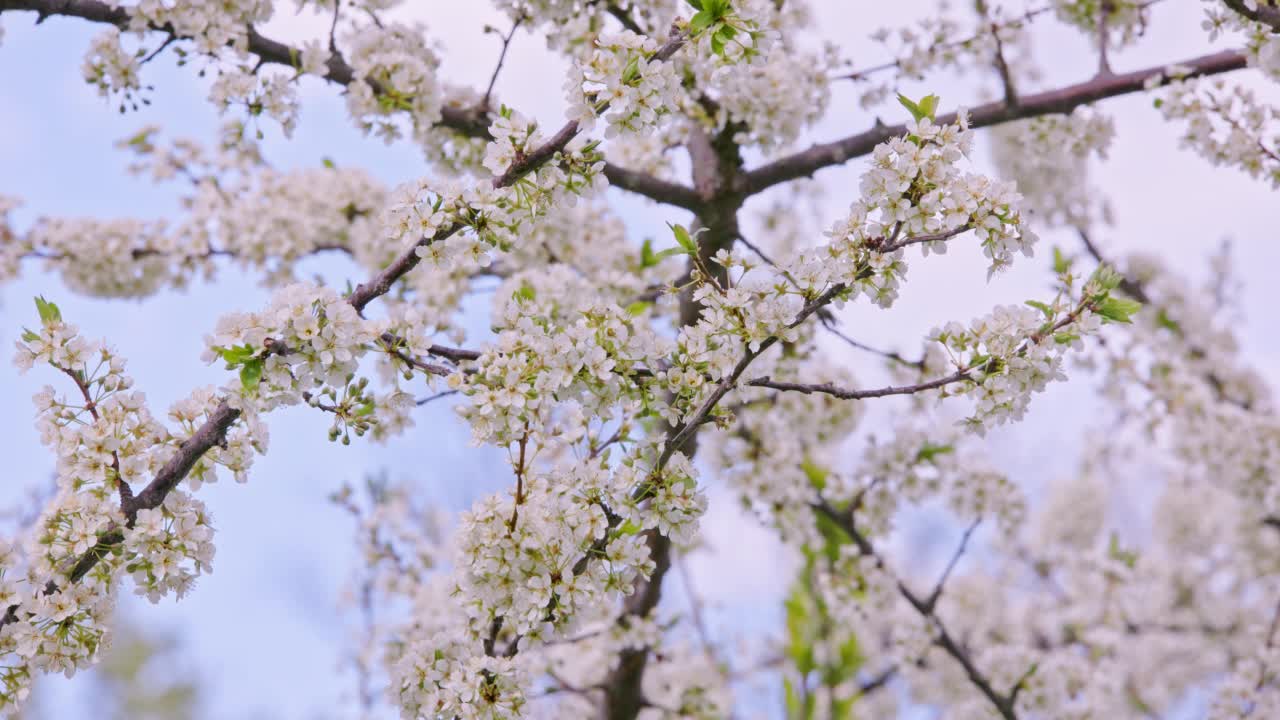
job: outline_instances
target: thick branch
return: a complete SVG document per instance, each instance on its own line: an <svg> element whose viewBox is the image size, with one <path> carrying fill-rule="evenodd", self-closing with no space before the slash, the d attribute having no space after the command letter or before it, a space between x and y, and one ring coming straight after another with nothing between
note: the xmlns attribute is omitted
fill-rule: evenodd
<svg viewBox="0 0 1280 720"><path fill-rule="evenodd" d="M1167 79L1168 64L1126 73L1094 78L1081 83L1021 97L1014 107L1004 100L978 106L970 111L970 127L979 128L1055 113L1067 113L1077 107L1108 98L1142 91L1149 79L1156 77ZM869 153L877 144L906 133L906 125L888 126L878 124L870 130L832 142L818 145L759 167L744 174L737 190L749 196L783 182L811 175L818 170L843 163ZM1245 68L1247 58L1239 51L1223 51L1177 63L1191 69L1187 77L1212 75ZM957 115L953 113L937 119L939 123L953 123Z"/></svg>
<svg viewBox="0 0 1280 720"><path fill-rule="evenodd" d="M684 185L666 180L641 172L622 167L611 163L605 163L604 174L612 186L646 197L660 203L668 204L690 210L697 210L701 205L702 200L693 189Z"/></svg>
<svg viewBox="0 0 1280 720"><path fill-rule="evenodd" d="M702 201L697 208L698 256L689 258L688 271L691 277L699 267L706 273L709 259L720 250L730 247L739 235L737 214L742 200L728 190L731 182L743 166L739 148L732 140L735 130L731 124L715 135L696 130L690 134L687 144L696 194ZM647 702L643 694L644 675L650 658L650 648L640 647L624 651L605 681L604 717L608 720L635 720ZM638 583L635 591L626 601L619 623L624 626L633 620L648 616L659 604L664 579L671 566L672 540L653 529L646 539L655 568L650 577ZM667 427L664 446L652 473L657 478L677 451L684 450L690 457L696 450L697 432L714 407L733 386L724 381L688 422ZM702 304L694 297L694 284L689 284L680 294L680 324L686 326L697 324Z"/></svg>
<svg viewBox="0 0 1280 720"><path fill-rule="evenodd" d="M160 470L153 481L142 491L136 495L131 505L134 512L144 509L153 509L161 505L168 493L175 488L206 452L223 443L231 426L241 415L241 411L231 406L224 400L205 422L188 438L180 444L178 450Z"/></svg>

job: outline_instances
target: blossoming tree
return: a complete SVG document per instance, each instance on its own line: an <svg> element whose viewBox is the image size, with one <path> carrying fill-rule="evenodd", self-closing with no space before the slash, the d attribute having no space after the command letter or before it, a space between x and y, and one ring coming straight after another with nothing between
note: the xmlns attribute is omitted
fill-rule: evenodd
<svg viewBox="0 0 1280 720"><path fill-rule="evenodd" d="M438 518L406 489L377 484L334 498L360 521L365 603L385 610L369 628L363 669L372 704L389 703L406 718L723 718L750 715L765 696L786 718L892 718L905 700L932 704L947 718L1161 718L1198 692L1213 717L1280 717L1280 491L1280 428L1269 391L1241 358L1212 298L1152 256L1110 257L1091 238L1108 213L1081 177L1091 155L1104 154L1115 132L1100 100L1145 92L1197 153L1280 189L1280 121L1275 108L1233 80L1246 74L1280 82L1280 9L1264 0L1204 0L1204 30L1222 50L1129 72L1113 71L1108 51L1141 42L1152 1L1055 0L1031 9L986 0L915 27L875 34L897 60L850 71L837 48L813 48L806 2L788 0L494 0L517 32L537 33L568 60L562 127L540 127L485 88L456 87L441 75L427 28L397 20L398 0L298 0L299 10L329 17L329 34L294 47L257 31L277 10L271 1L0 0L8 32L40 32L23 19L74 18L103 26L84 57L83 76L115 104L144 116L148 64L170 56L212 78L211 99L228 120L215 142L168 141L151 127L122 142L142 171L185 187L185 213L173 222L44 218L26 228L5 220L18 199L0 197L0 280L39 263L84 295L140 298L239 266L277 289L268 307L224 316L209 332L203 362L225 364L228 380L154 413L116 350L39 297L16 350L18 367L47 366L63 381L34 395L40 438L57 457L57 492L25 535L0 543L0 713L19 709L37 675L90 667L111 637L110 612L120 592L182 597L212 564L215 536L199 488L224 476L247 481L276 408L303 404L332 418L329 440L367 442L410 431L417 405L450 394L476 443L507 450L510 486L455 518ZM1131 547L1106 530L1112 467L1094 463L1032 502L983 456L984 431L1022 418L1037 393L1071 369L1101 379L1120 422L1180 465L1156 490L1156 525L1147 542ZM664 610L664 582L697 537L711 482L724 484L802 560L773 642L733 653L700 640L698 615ZM963 243L981 247L992 275L1034 254L1037 228L1074 228L1085 250L1041 253L1054 284L1046 295L927 331L917 354L870 350L839 327L836 309L855 302L891 311L910 268ZM360 130L426 152L429 175L390 190L357 168L272 169L260 153L255 128L298 124L297 84L304 75L327 80ZM942 577L925 578L883 546L903 509L937 499L967 527ZM814 232L781 206L767 211L762 234L744 238L743 208L762 192L805 194L804 177L853 161L865 166L858 187L838 188L849 210ZM1028 43L1032 26L1056 21L1090 37L1096 53L1078 64L1082 82L1043 88ZM802 134L826 114L831 83L855 82L869 115L904 118L800 150ZM692 215L660 242L634 242L603 198L609 186ZM982 77L999 99L967 109L896 93L900 83L954 70ZM344 290L294 280L294 265L320 252L345 252L365 272ZM818 349L821 336L881 355L896 381L876 388ZM479 277L499 279L488 335L466 335L459 308ZM973 532L987 536L988 562L952 573ZM900 403L892 424L864 431L864 408L875 401ZM1003 179L977 173L968 159L979 144L992 146ZM742 689L763 677L763 696Z"/></svg>

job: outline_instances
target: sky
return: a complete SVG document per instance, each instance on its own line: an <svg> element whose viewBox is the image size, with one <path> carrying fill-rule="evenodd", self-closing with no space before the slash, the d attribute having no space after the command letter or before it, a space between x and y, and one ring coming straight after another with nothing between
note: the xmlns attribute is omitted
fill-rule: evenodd
<svg viewBox="0 0 1280 720"><path fill-rule="evenodd" d="M325 442L328 419L303 407L271 416L271 450L256 462L248 485L226 482L200 490L217 523L216 569L181 603L126 599L122 610L152 626L175 630L206 684L210 719L339 717L355 685L338 671L349 631L337 599L354 561L350 522L326 497L337 488L378 470L413 484L422 497L454 511L508 485L508 472L496 453L468 447L469 433L444 402L418 409L415 430L382 446L358 440L348 447ZM99 28L77 20L54 18L35 28L31 13L4 13L0 55L0 194L21 196L20 228L39 216L166 217L177 211L174 191L125 174L128 157L111 145L148 124L208 143L216 134L218 115L205 100L208 85L186 69L160 60L146 68L153 104L123 116L79 76L83 52ZM1272 382L1280 381L1280 345L1268 316L1277 299L1272 269L1280 265L1275 194L1232 169L1216 168L1177 145L1179 127L1164 123L1147 98L1121 98L1101 105L1115 117L1119 139L1093 176L1117 210L1116 223L1097 240L1113 256L1138 248L1158 253L1171 264L1201 278L1205 258L1225 239L1232 240L1243 291L1245 353ZM155 408L164 408L197 385L225 382L225 370L199 362L204 336L223 312L263 307L270 295L253 279L225 269L217 281L136 301L90 299L76 296L31 264L19 280L0 286L0 354L7 354L23 324L35 321L30 297L45 294L88 336L108 338L128 360L130 371ZM917 263L892 317L873 309L851 306L842 317L846 330L869 343L914 350L930 327L1044 294L1049 277L1043 249L1034 261L986 283L983 258L975 251L954 251L938 262ZM721 636L780 617L778 599L786 586L790 557L716 487L704 529L709 551L690 559L699 592L709 597L713 631ZM304 85L302 114L295 136L287 141L265 122L267 157L280 168L309 167L328 157L340 165L362 166L390 185L428 173L417 150L386 146L351 129L338 91L316 80ZM1035 399L1027 423L992 433L987 442L998 465L1031 489L1059 474L1072 473L1083 447L1077 428L1089 427L1097 408L1086 381L1059 385ZM0 363L1 455L0 508L21 502L30 489L48 485L54 462L32 428L30 396L55 377L37 370L22 376L8 362ZM484 86L497 53L499 39L482 28L509 24L485 3L420 0L410 3L441 47L442 73L453 82ZM520 32L496 88L499 99L554 128L562 122L562 64L531 34ZM873 29L924 16L935 4L916 1L814 0L822 35L859 67L884 60L866 37ZM1112 58L1117 71L1160 64L1204 53L1198 1L1168 0L1154 9L1150 40ZM1051 83L1079 82L1092 71L1085 40L1051 22L1034 47ZM866 128L873 122L847 88L837 87L828 117L806 135L806 141L830 139ZM925 569L938 566L956 538L926 513L896 541L921 552ZM688 222L684 211L654 206L613 192L634 237L659 236L665 221ZM836 221L856 194L857 163L818 174L827 191L820 226ZM290 41L319 36L328 22L282 6L262 33ZM976 100L973 78L943 76L936 86L904 85L906 94L939 93L945 107ZM84 708L84 678L45 682L52 708ZM311 260L306 268L335 280L360 275L341 258ZM849 355L870 383L878 379L874 361ZM1046 235L1042 245L1079 249L1071 236ZM469 306L468 317L480 324L489 299L480 296Z"/></svg>

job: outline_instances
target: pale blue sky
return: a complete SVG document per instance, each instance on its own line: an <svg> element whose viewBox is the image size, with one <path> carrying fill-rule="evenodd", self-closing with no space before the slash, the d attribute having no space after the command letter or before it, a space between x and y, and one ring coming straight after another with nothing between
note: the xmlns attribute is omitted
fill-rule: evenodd
<svg viewBox="0 0 1280 720"><path fill-rule="evenodd" d="M272 452L257 461L247 487L229 482L200 491L218 521L216 570L182 603L127 602L132 615L179 630L193 660L208 676L212 718L232 720L252 715L285 719L319 717L353 688L336 670L346 636L335 601L352 562L349 522L325 500L335 488L380 468L417 483L423 495L456 510L509 482L497 455L468 447L468 433L443 402L417 411L418 428L383 448L360 440L346 447L326 442L327 418L301 407L271 416ZM34 30L31 14L5 14L0 57L0 193L22 196L28 204L16 215L21 227L38 215L163 217L175 211L175 194L124 174L128 158L111 144L152 122L173 134L211 141L218 123L201 80L163 60L148 66L145 81L156 86L151 107L123 116L79 79L82 53L98 28L75 20L53 19ZM1273 382L1280 379L1280 348L1267 317L1276 300L1271 268L1280 267L1275 194L1233 170L1217 169L1176 146L1177 129L1162 122L1147 99L1126 98L1103 105L1115 115L1120 138L1097 178L1117 208L1117 226L1098 239L1114 251L1139 247L1158 251L1175 265L1191 270L1225 237L1233 237L1246 289L1246 349ZM224 381L225 371L199 362L203 336L223 311L262 307L268 295L253 279L224 272L218 282L139 301L81 299L31 265L23 278L0 288L0 401L6 409L0 445L8 470L0 481L0 506L19 500L25 488L46 482L54 465L30 425L30 394L58 379L37 370L23 377L6 361L16 335L33 318L30 297L43 293L89 336L107 336L130 362L130 371L157 410L199 385ZM1044 291L1046 254L987 284L978 252L967 250L914 266L906 292L892 316L862 306L847 310L847 327L862 340L912 349L932 325L985 313L994 303L1021 301ZM361 165L390 184L426 173L417 150L362 138L349 125L335 89L312 82L294 139L286 143L267 122L267 155L279 167L304 167L330 156L339 165ZM1092 406L1085 382L1056 387L1036 400L1026 425L994 433L989 440L1001 465L1030 487L1073 468L1079 442L1061 427L1086 425ZM734 606L714 627L768 619L786 579L759 572L777 552L762 533L730 511L717 511L707 520L712 545L751 551L698 562L717 601ZM561 121L560 71L534 37L520 34L498 89L502 99L553 126ZM432 28L459 55L445 55L450 78L483 84L497 41L480 33L480 22L493 16L479 4L424 0ZM1179 59L1203 52L1197 2L1173 0L1156 9L1152 42L1114 59L1120 70ZM878 62L862 38L880 22L921 13L929 2L887 3L819 1L826 35L864 65ZM1057 30L1038 47L1052 80L1079 81L1090 66L1084 41ZM843 90L812 139L833 137L866 127L871 120ZM663 220L683 221L684 213L628 201L621 207L637 237L658 232ZM856 186L855 167L820 174L830 191L823 226L838 218ZM321 26L282 9L275 35L303 36ZM330 257L307 266L336 281L354 276L350 264ZM943 87L917 88L942 94L945 107L966 96L972 83L950 77ZM922 525L903 542L951 543ZM878 378L875 363L853 357L870 383ZM59 696L83 681L50 679ZM478 321L489 300L481 296L469 314ZM1075 250L1073 238L1046 236L1044 248L1055 241Z"/></svg>

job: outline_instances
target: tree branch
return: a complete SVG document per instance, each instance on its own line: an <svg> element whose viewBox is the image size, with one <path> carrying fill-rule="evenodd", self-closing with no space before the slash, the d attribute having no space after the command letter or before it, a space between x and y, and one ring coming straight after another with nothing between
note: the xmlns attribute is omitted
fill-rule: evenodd
<svg viewBox="0 0 1280 720"><path fill-rule="evenodd" d="M223 401L196 431L179 445L174 455L167 461L147 487L123 504L125 517L134 517L140 510L158 508L167 496L186 476L202 456L211 449L225 442L226 434L241 412ZM68 584L74 584L84 577L98 562L108 549L124 541L124 531L117 526L99 536L97 543L80 557L67 573ZM17 620L16 606L11 606L0 620L0 627ZM46 595L57 593L61 588L51 580L43 590Z"/></svg>
<svg viewBox="0 0 1280 720"><path fill-rule="evenodd" d="M500 36L502 41L502 45L498 60L490 78L489 82L481 102L481 107L487 111L490 107L492 93L497 80L504 65L507 53L514 35L524 19L523 15L513 23L509 32L504 36ZM491 30L487 26L486 31Z"/></svg>
<svg viewBox="0 0 1280 720"><path fill-rule="evenodd" d="M981 522L980 517L967 528L962 537L957 549L953 555L926 601L926 605L931 613L935 610L944 590L945 584L967 548L969 540Z"/></svg>
<svg viewBox="0 0 1280 720"><path fill-rule="evenodd" d="M874 398L898 395L908 395L939 388L954 383L972 379L971 374L977 368L966 368L943 377L917 384L901 386L889 386L875 389L857 390L840 388L830 383L812 384L773 381L768 375L748 381L746 385L807 394L824 394L845 400Z"/></svg>
<svg viewBox="0 0 1280 720"><path fill-rule="evenodd" d="M1022 97L1015 107L1003 100L981 105L970 110L970 127L980 128L1043 115L1069 112L1077 107L1108 98L1142 91L1150 78L1168 79L1167 64L1126 73L1094 78L1084 82ZM737 191L747 195L758 193L780 183L811 175L818 170L843 163L869 153L877 144L906 133L906 125L886 126L878 124L867 131L832 142L817 145L746 172L741 176ZM1246 57L1239 51L1222 51L1177 63L1191 69L1186 77L1207 76L1246 68ZM952 113L937 119L940 124L955 122L956 114Z"/></svg>
<svg viewBox="0 0 1280 720"><path fill-rule="evenodd" d="M997 691L991 681L976 665L967 652L953 637L926 599L921 598L900 580L894 579L900 595L932 626L936 634L934 641L942 650L960 664L969 680L992 705L1004 720L1019 720L1014 707L1016 689L1011 689L1007 694ZM829 518L849 536L861 554L874 560L885 572L889 572L888 567L876 551L868 538L861 533L854 524L851 515L840 512L825 502L819 502L813 506L816 511ZM1019 688L1025 681L1025 677L1014 685Z"/></svg>
<svg viewBox="0 0 1280 720"><path fill-rule="evenodd" d="M98 23L113 25L123 29L129 26L129 14L127 8L110 5L100 0L0 0L0 11L35 11L39 22L50 16L74 17ZM697 199L691 189L637 171L606 164L605 175L613 186L648 197L656 201L688 208L696 207ZM462 108L445 104L439 124L466 137L491 140L489 131L490 117L485 107ZM294 67L301 52L287 44L268 38L249 27L248 32L248 51L259 58L261 63ZM327 66L326 80L344 87L356 81L355 72L340 54L333 51ZM155 31L167 33L173 38L182 39L171 26L151 28ZM381 91L377 83L366 79L376 93Z"/></svg>
<svg viewBox="0 0 1280 720"><path fill-rule="evenodd" d="M1263 4L1255 2L1256 9L1250 9L1243 0L1223 0L1224 4L1237 13L1253 21L1270 26L1275 32L1280 33L1280 6Z"/></svg>
<svg viewBox="0 0 1280 720"><path fill-rule="evenodd" d="M448 238L461 229L456 223L438 230L434 235L422 238L398 257L386 268L368 282L358 285L349 297L350 303L359 313L374 299L388 292L394 283L414 268L422 260L416 251ZM580 132L578 121L570 121L546 142L528 154L516 158L506 170L491 182L495 188L507 187L548 161L565 148ZM653 60L664 62L683 46L687 38L683 31L673 30L671 37L654 55Z"/></svg>
<svg viewBox="0 0 1280 720"><path fill-rule="evenodd" d="M225 441L227 432L242 413L224 400L207 420L186 440L180 444L177 451L161 469L151 483L127 503L126 516L131 517L141 510L157 508L206 452ZM393 283L418 264L419 259L413 250L454 234L461 228L453 225L421 240L368 283L359 285L347 300L359 312L370 302L387 292ZM43 9L42 16L53 13L71 14L110 23L127 22L127 13L92 0L0 0L0 9ZM570 122L546 144L527 157L517 160L494 183L511 182L549 159L578 134L578 123ZM95 546L81 556L68 574L69 582L77 582L95 566L106 549L124 541L123 530L113 528L101 535ZM683 46L687 37L680 31L673 31L671 38L655 54L655 59L665 61ZM479 357L477 352L433 347L432 350L452 359ZM0 627L17 620L15 607L11 605L0 619ZM45 589L46 594L56 593L60 587L51 581Z"/></svg>

